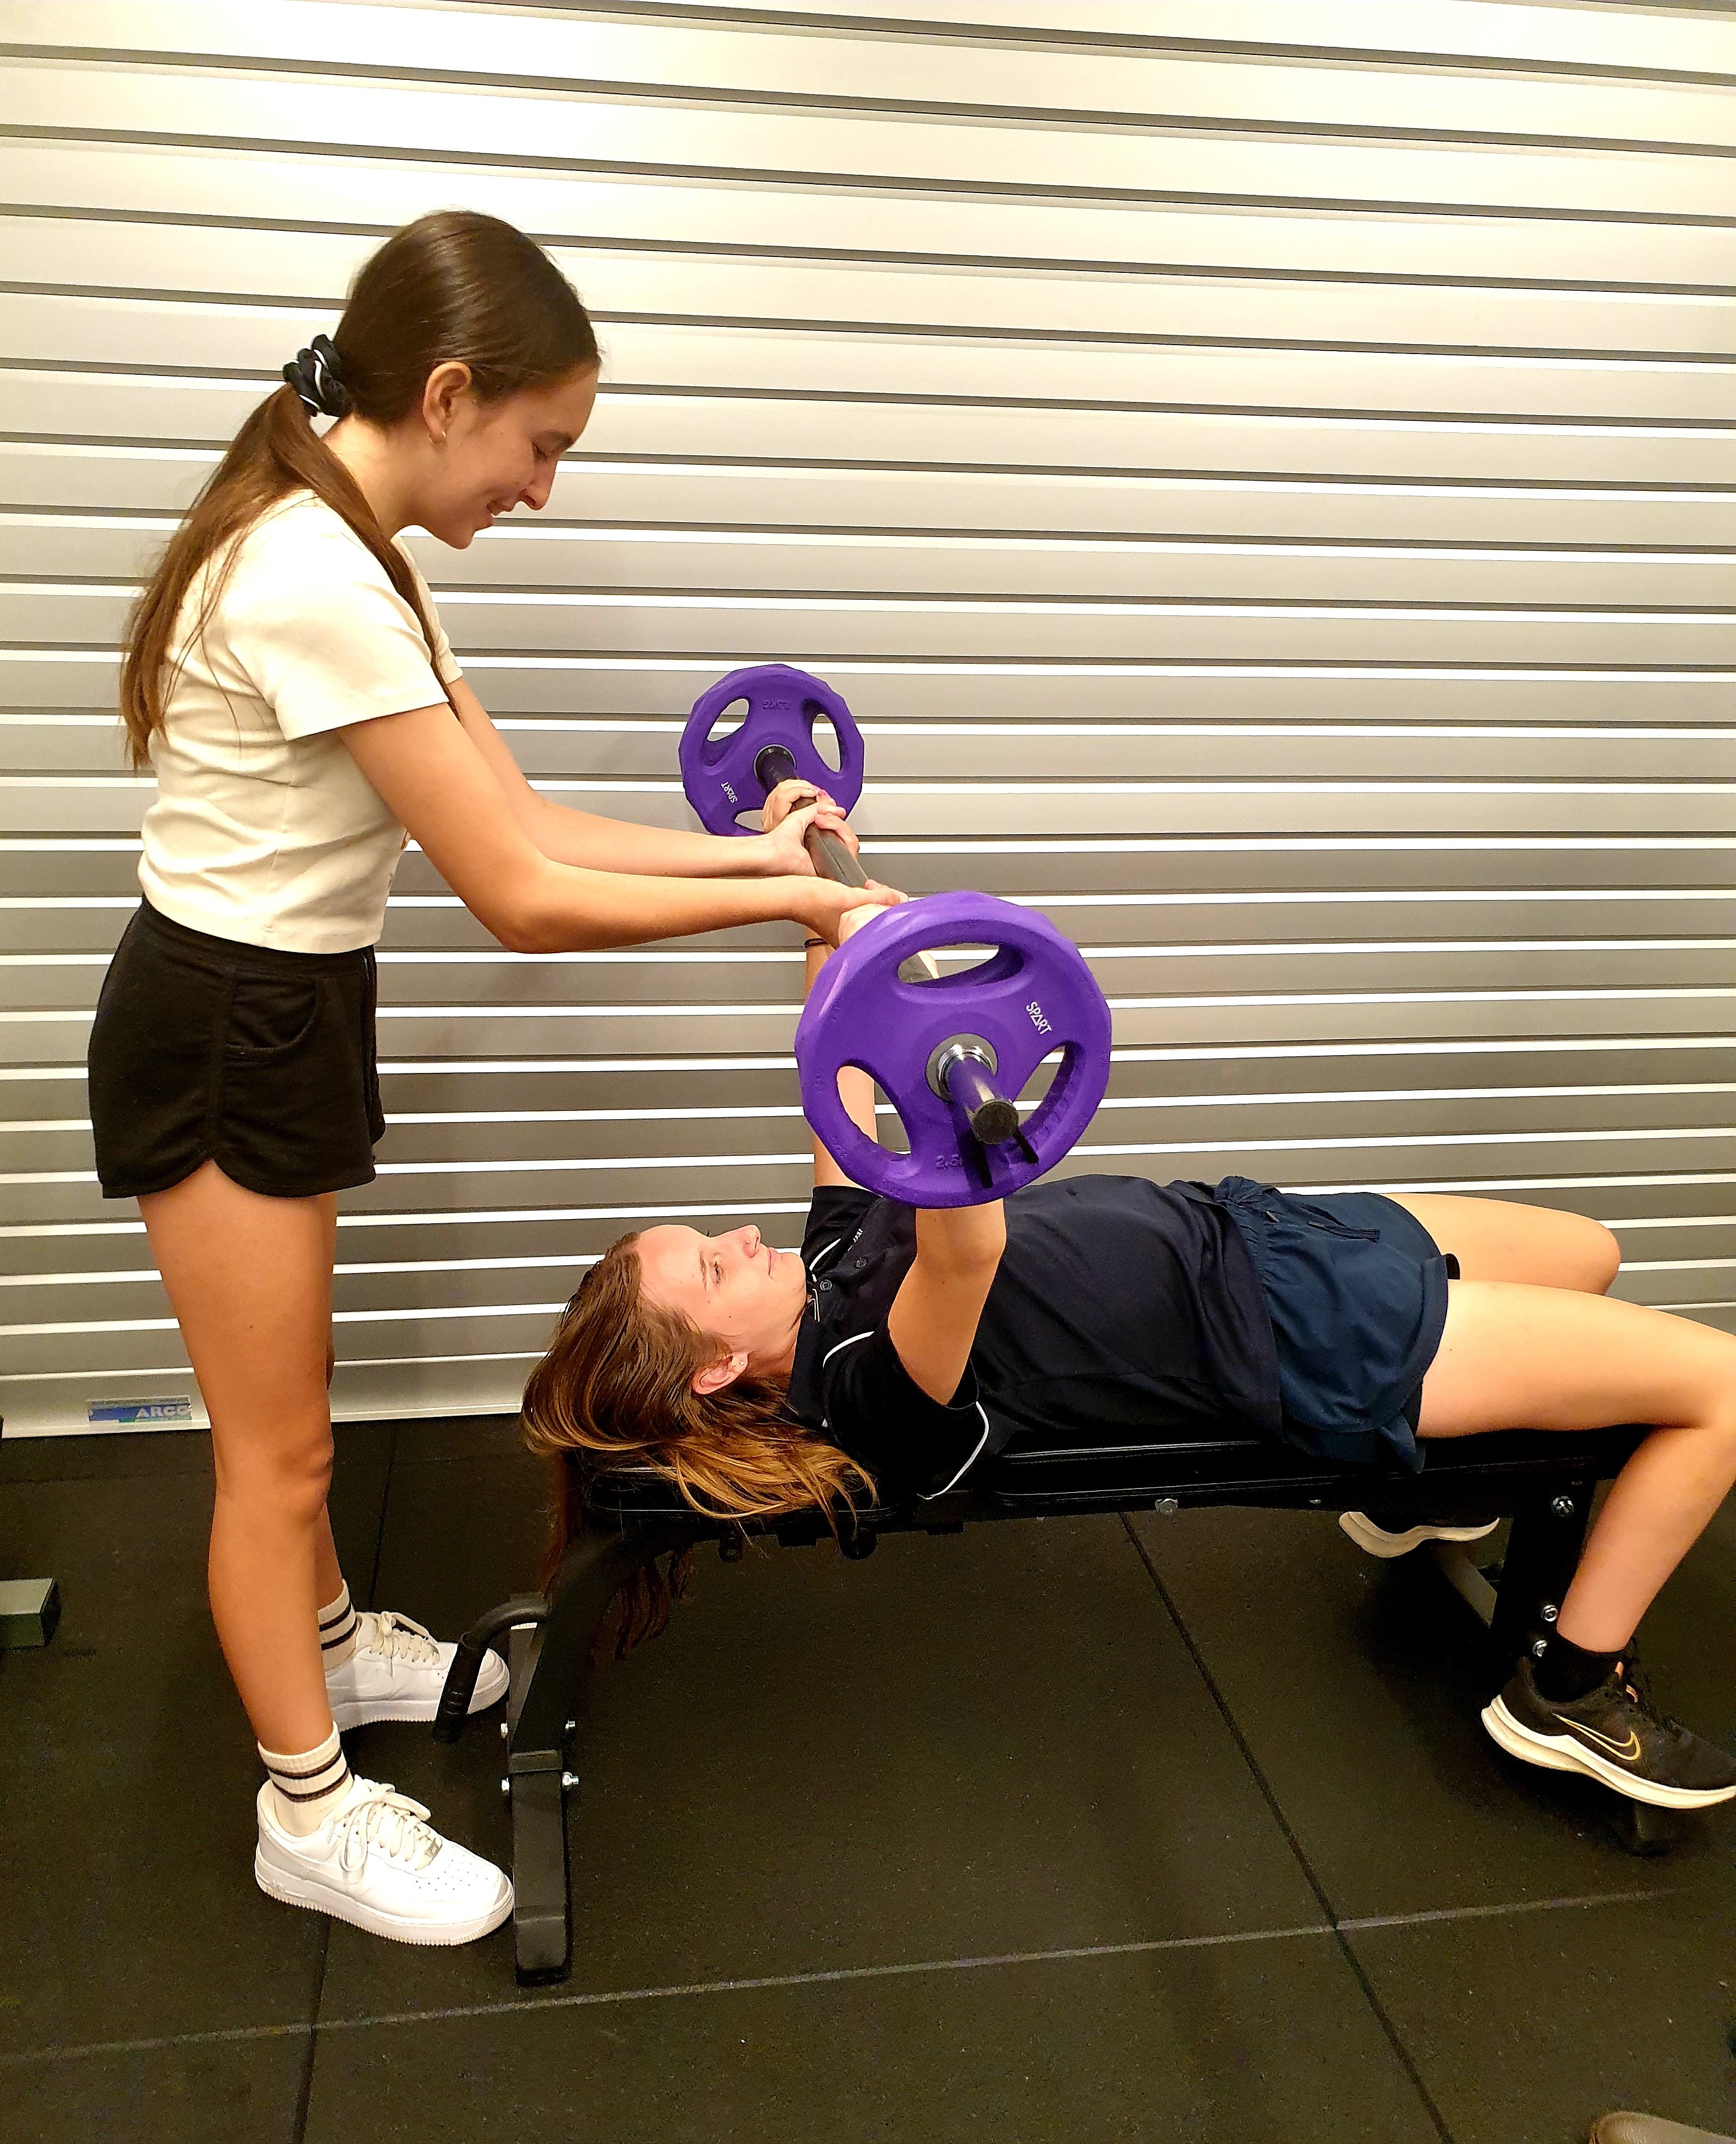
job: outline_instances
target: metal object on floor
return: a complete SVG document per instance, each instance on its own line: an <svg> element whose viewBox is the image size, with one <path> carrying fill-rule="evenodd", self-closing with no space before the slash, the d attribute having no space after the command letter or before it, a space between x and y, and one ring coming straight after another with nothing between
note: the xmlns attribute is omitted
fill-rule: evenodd
<svg viewBox="0 0 1736 2144"><path fill-rule="evenodd" d="M1560 1599L1584 1536L1593 1485L1618 1472L1647 1431L1634 1427L1573 1435L1512 1432L1446 1442L1422 1474L1374 1479L1369 1469L1343 1470L1250 1436L1176 1443L1094 1445L1084 1437L1019 1437L974 1473L970 1486L908 1506L875 1506L841 1520L846 1554L860 1561L882 1533L950 1534L981 1521L1230 1506L1333 1511L1360 1506L1377 1486L1381 1506L1415 1523L1441 1523L1467 1505L1515 1516L1506 1562L1495 1584L1471 1573L1486 1593L1497 1680L1542 1628L1544 1607ZM737 1526L702 1518L648 1470L620 1470L590 1483L586 1525L567 1553L548 1596L521 1596L480 1618L458 1647L434 1730L445 1740L461 1734L484 1650L512 1640L504 1794L511 1811L517 1977L528 1985L564 1979L572 1946L567 1799L583 1775L575 1752L594 1645L617 1591L637 1571L662 1555L714 1539L727 1561L746 1530L798 1547L831 1537L826 1515L812 1508Z"/></svg>
<svg viewBox="0 0 1736 2144"><path fill-rule="evenodd" d="M1736 2144L1736 2141L1723 2132L1711 2132L1647 2114L1628 2112L1614 2112L1604 2115L1592 2126L1590 2144Z"/></svg>
<svg viewBox="0 0 1736 2144"><path fill-rule="evenodd" d="M0 1581L0 1650L46 1647L52 1635L62 1610L57 1581L49 1578Z"/></svg>

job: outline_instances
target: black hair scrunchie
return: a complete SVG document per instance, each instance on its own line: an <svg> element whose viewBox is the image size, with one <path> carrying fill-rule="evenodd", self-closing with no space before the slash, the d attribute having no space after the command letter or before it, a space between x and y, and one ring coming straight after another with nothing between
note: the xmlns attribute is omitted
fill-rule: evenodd
<svg viewBox="0 0 1736 2144"><path fill-rule="evenodd" d="M295 389L309 414L341 418L350 407L350 398L341 377L337 354L329 336L315 335L310 347L300 350L295 361L282 367L284 381Z"/></svg>

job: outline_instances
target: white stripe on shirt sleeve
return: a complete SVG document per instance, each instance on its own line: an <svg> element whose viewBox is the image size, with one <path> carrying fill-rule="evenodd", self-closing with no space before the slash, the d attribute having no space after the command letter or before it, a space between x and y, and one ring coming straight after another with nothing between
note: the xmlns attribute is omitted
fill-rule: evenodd
<svg viewBox="0 0 1736 2144"><path fill-rule="evenodd" d="M923 1496L918 1501L931 1501L949 1492L955 1488L981 1454L990 1433L989 1420L980 1402L975 1403L983 1424L983 1433L976 1446L951 1480L940 1489Z"/></svg>

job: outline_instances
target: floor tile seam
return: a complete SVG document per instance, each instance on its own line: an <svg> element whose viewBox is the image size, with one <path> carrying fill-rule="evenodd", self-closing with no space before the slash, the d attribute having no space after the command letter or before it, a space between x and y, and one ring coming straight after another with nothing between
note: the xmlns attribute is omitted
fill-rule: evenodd
<svg viewBox="0 0 1736 2144"><path fill-rule="evenodd" d="M372 1558L364 1597L370 1610L375 1606L379 1573L382 1564L391 1495L395 1476L398 1460L399 1433L394 1425L388 1440Z"/></svg>
<svg viewBox="0 0 1736 2144"><path fill-rule="evenodd" d="M732 1993L765 1992L940 1973L974 1971L1026 1964L1093 1960L1302 1938L1329 1939L1335 1932L1324 1923L1288 1928L1135 1940L1121 1943L889 1963L779 1975L739 1976L717 1980L513 1998L402 2012L290 2022L0 2053L0 2070L113 2055L155 2052L175 2047L236 2042L361 2029Z"/></svg>
<svg viewBox="0 0 1736 2144"><path fill-rule="evenodd" d="M310 2112L318 2042L318 2026L330 1960L333 1923L328 1917L324 1923L317 1958L310 2005L310 2026L300 2065L296 2098L289 2144L304 2144Z"/></svg>
<svg viewBox="0 0 1736 2144"><path fill-rule="evenodd" d="M1343 1922L1195 1935L824 1969L804 1973L737 1977L718 1980L522 1998L404 2012L289 2022L0 2053L0 2069L190 2046L244 2042L484 2017L497 2017L723 1993L766 1992L948 1972L978 1971L1022 1965L1094 1961L1287 1940L1336 1938L1342 1934L1553 1910L1583 1910L1608 1905L1654 1903L1679 1893L1670 1888L1639 1893L1612 1893L1468 1907L1428 1909L1408 1915L1371 1916Z"/></svg>
<svg viewBox="0 0 1736 2144"><path fill-rule="evenodd" d="M1232 1709L1227 1697L1158 1570L1154 1559L1127 1513L1120 1515L1123 1528L1205 1687L1300 1872L1330 1925L1338 1953L1399 2067L1405 2075L1441 2144L1454 2144L1452 2135L1411 2052L1403 2040L1349 1939L1342 1931L1337 1909Z"/></svg>
<svg viewBox="0 0 1736 2144"><path fill-rule="evenodd" d="M1584 1910L1627 1904L1650 1904L1681 1895L1682 1886L1661 1886L1639 1889L1421 1910L1408 1913L1362 1916L1341 1919L1336 1924L1340 1932L1347 1934L1517 1915L1538 1912Z"/></svg>

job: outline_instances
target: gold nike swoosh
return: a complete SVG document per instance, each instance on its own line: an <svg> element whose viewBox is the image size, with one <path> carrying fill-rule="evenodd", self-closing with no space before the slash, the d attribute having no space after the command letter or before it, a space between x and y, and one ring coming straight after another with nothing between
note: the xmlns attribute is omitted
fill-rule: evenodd
<svg viewBox="0 0 1736 2144"><path fill-rule="evenodd" d="M1641 1743L1636 1730L1630 1730L1624 1741L1619 1742L1599 1731L1579 1723L1570 1723L1576 1733L1600 1744L1615 1756L1627 1761L1636 1761L1641 1754Z"/></svg>

